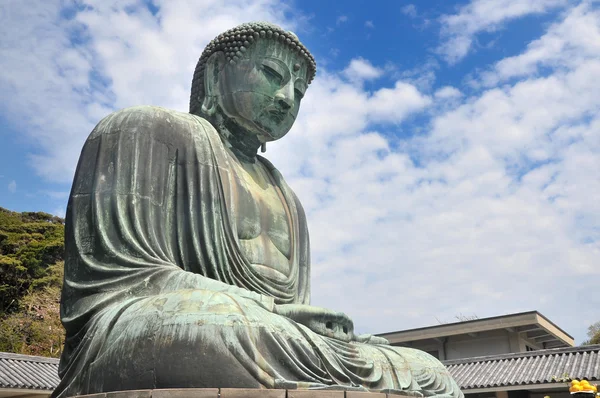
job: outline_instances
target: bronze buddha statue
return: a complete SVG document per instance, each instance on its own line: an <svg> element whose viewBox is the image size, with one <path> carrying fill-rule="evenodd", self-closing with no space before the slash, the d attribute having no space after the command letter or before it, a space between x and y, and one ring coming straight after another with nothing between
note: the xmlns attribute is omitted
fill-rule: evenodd
<svg viewBox="0 0 600 398"><path fill-rule="evenodd" d="M293 125L303 96L316 71L314 59L293 33L267 23L248 23L221 34L207 46L198 63L193 80L189 114L151 106L132 107L110 114L96 126L83 147L67 208L65 277L60 314L68 335L60 365L61 383L52 396L61 397L129 389L207 387L280 388L339 388L365 390L397 390L420 396L462 397L462 393L443 365L423 351L391 346L384 339L368 335L355 336L352 320L345 314L310 305L310 259L307 223L300 201L274 166L256 152L268 142L284 137Z"/></svg>

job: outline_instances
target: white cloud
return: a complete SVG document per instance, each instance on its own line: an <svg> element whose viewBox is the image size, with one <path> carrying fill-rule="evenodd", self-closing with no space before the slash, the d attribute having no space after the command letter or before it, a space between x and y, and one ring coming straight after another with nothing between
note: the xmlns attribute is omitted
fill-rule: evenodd
<svg viewBox="0 0 600 398"><path fill-rule="evenodd" d="M344 69L343 73L350 81L361 83L366 80L372 80L377 78L381 76L384 71L380 68L373 66L369 61L362 58L356 58L351 60L350 64Z"/></svg>
<svg viewBox="0 0 600 398"><path fill-rule="evenodd" d="M52 214L59 217L64 218L66 214L66 208L63 206L62 206L54 209L51 213Z"/></svg>
<svg viewBox="0 0 600 398"><path fill-rule="evenodd" d="M434 95L436 98L441 99L445 99L458 98L462 96L462 93L457 88L450 86L444 86L436 91Z"/></svg>
<svg viewBox="0 0 600 398"><path fill-rule="evenodd" d="M456 14L444 15L439 19L442 25L441 35L444 41L437 50L449 64L456 63L466 56L471 49L476 36L479 32L492 32L502 28L505 23L528 15L544 13L552 9L570 4L568 0L544 0L526 1L504 0L471 0L468 4L461 7Z"/></svg>
<svg viewBox="0 0 600 398"><path fill-rule="evenodd" d="M17 189L17 185L15 180L12 180L8 185L7 187L9 192L11 193L15 193Z"/></svg>
<svg viewBox="0 0 600 398"><path fill-rule="evenodd" d="M340 25L348 21L348 17L345 15L341 15L337 17L336 21L336 25Z"/></svg>
<svg viewBox="0 0 600 398"><path fill-rule="evenodd" d="M431 104L431 99L427 96L422 94L414 85L400 81L398 81L393 88L382 88L376 91L369 100L370 120L377 122L399 123L405 119L408 115L419 111Z"/></svg>
<svg viewBox="0 0 600 398"><path fill-rule="evenodd" d="M375 28L375 26L373 22L374 21L368 20L366 21L365 22L365 27L373 29Z"/></svg>
<svg viewBox="0 0 600 398"><path fill-rule="evenodd" d="M409 4L401 8L401 12L406 15L412 18L416 18L417 14L416 6L413 4Z"/></svg>
<svg viewBox="0 0 600 398"><path fill-rule="evenodd" d="M542 37L531 42L524 53L511 57L505 58L495 64L492 70L483 74L482 79L486 85L491 86L509 79L538 74L540 69L544 67L560 68L577 66L586 60L600 53L600 12L592 8L591 4L585 2L571 9L561 21L553 24Z"/></svg>

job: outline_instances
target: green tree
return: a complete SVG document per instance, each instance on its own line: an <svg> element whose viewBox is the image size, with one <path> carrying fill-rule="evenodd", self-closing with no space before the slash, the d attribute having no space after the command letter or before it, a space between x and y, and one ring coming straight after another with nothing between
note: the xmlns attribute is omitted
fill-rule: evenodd
<svg viewBox="0 0 600 398"><path fill-rule="evenodd" d="M581 345L589 345L600 344L600 321L598 321L588 327L588 333L587 331L588 340L584 341Z"/></svg>
<svg viewBox="0 0 600 398"><path fill-rule="evenodd" d="M0 317L18 311L20 307L20 300L27 294L37 287L43 287L44 281L48 275L50 266L64 259L64 220L44 212L26 212L22 213L12 212L0 207Z"/></svg>
<svg viewBox="0 0 600 398"><path fill-rule="evenodd" d="M64 258L64 219L42 212L13 212L0 207L0 351L48 356L58 356L61 350L64 331L60 322L59 311L60 292L63 280Z"/></svg>
<svg viewBox="0 0 600 398"><path fill-rule="evenodd" d="M50 266L43 285L31 290L20 299L20 310L4 316L0 324L0 351L52 357L58 357L62 351L64 335L64 329L60 321L60 295L64 266L62 261Z"/></svg>

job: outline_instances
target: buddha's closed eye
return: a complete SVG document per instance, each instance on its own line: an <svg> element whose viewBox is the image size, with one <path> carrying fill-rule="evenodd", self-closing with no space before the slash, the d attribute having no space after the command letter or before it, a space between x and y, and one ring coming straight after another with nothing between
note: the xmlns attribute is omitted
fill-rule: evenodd
<svg viewBox="0 0 600 398"><path fill-rule="evenodd" d="M280 73L271 67L263 64L262 67L263 74L270 80L278 84L282 84L283 77Z"/></svg>

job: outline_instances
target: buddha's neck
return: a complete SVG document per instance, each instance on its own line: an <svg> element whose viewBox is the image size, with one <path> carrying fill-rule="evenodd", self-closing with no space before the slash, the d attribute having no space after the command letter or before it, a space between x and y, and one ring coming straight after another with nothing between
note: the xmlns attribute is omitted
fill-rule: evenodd
<svg viewBox="0 0 600 398"><path fill-rule="evenodd" d="M241 126L232 119L219 115L217 123L214 124L222 138L228 143L231 150L235 155L239 159L246 162L254 163L256 160L256 156L261 143L256 134L254 134Z"/></svg>

